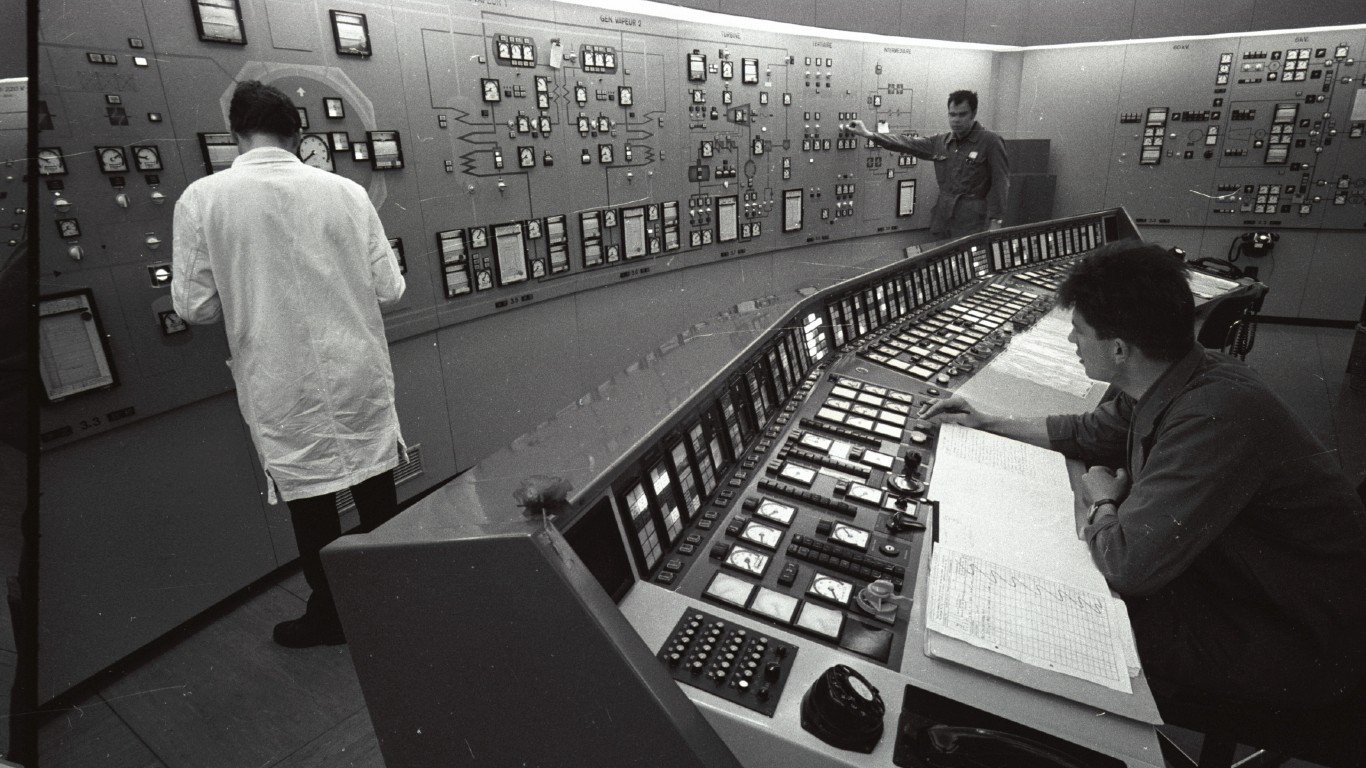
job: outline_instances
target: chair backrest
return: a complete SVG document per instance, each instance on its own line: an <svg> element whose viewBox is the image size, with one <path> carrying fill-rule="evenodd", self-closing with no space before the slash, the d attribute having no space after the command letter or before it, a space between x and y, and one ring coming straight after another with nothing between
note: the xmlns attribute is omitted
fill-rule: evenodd
<svg viewBox="0 0 1366 768"><path fill-rule="evenodd" d="M1255 283L1246 290L1236 291L1223 298L1216 299L1213 306L1207 310L1204 321L1197 332L1197 340L1204 348L1222 350L1243 359L1251 349L1255 336L1255 316L1259 312L1268 289L1262 283Z"/></svg>

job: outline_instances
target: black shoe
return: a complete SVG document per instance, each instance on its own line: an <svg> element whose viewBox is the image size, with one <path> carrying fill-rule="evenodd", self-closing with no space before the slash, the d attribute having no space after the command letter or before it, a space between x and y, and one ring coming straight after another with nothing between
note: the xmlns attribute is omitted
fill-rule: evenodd
<svg viewBox="0 0 1366 768"><path fill-rule="evenodd" d="M300 618L279 623L273 628L273 641L286 648L306 648L322 645L336 646L346 642L340 623L337 619L326 620L316 619L306 614Z"/></svg>

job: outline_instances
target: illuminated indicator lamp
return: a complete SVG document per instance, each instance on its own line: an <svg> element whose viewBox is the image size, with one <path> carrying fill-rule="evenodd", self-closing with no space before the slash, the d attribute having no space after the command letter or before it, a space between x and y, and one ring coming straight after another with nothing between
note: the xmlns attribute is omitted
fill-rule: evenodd
<svg viewBox="0 0 1366 768"><path fill-rule="evenodd" d="M148 265L147 269L152 287L162 287L170 284L172 279L172 271L170 263L159 263L161 264Z"/></svg>

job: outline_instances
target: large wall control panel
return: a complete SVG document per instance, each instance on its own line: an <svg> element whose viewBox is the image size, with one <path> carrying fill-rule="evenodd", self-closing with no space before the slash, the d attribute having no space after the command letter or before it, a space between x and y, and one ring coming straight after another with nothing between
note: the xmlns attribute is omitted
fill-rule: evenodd
<svg viewBox="0 0 1366 768"><path fill-rule="evenodd" d="M303 161L363 184L378 209L408 282L407 296L386 315L391 341L626 279L806 244L925 227L933 174L839 130L855 117L903 131L941 129L940 100L961 82L975 82L989 105L991 51L889 46L729 27L549 2L354 3L343 9L317 4L270 4L256 0L148 4L143 14L112 8L74 17L45 16L41 28L38 174L43 238L41 291L48 296L81 293L81 322L45 320L42 373L51 405L43 414L42 446L56 447L229 389L222 334L185 325L170 308L168 293L173 204L188 183L229 166L238 152L225 117L235 80L259 79L292 96L304 120ZM65 318L71 300L56 298L46 317Z"/></svg>
<svg viewBox="0 0 1366 768"><path fill-rule="evenodd" d="M1021 122L1033 111L1067 166L1105 171L1088 180L1060 168L1064 200L1102 195L1106 205L1123 205L1142 225L1362 230L1366 225L1366 69L1366 30L1359 27L1278 34L1221 37L1127 44L1122 57L1081 61L1075 49L1026 51ZM1074 95L1049 90L1073 84L1078 65L1086 69L1094 100L1079 114ZM1104 137L1088 129L1084 138L1061 125L1066 121L1102 117L1114 128ZM1067 103L1066 116L1056 108Z"/></svg>

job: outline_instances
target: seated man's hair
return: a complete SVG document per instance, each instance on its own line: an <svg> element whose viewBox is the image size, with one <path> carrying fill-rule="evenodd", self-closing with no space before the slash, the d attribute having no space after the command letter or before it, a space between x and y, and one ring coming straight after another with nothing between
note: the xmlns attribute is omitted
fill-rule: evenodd
<svg viewBox="0 0 1366 768"><path fill-rule="evenodd" d="M961 103L966 102L972 112L975 113L978 108L978 96L976 92L969 90L956 90L949 95L947 103L950 106Z"/></svg>
<svg viewBox="0 0 1366 768"><path fill-rule="evenodd" d="M253 80L238 83L231 101L229 113L230 128L233 132L241 135L265 133L288 139L298 133L302 124L297 109L288 96L278 89Z"/></svg>
<svg viewBox="0 0 1366 768"><path fill-rule="evenodd" d="M1056 305L1077 311L1102 339L1119 338L1135 345L1147 356L1161 361L1173 361L1187 354L1194 342L1194 300L1187 279L1187 267L1165 248L1135 240L1125 240L1101 246L1077 263L1057 293Z"/></svg>

